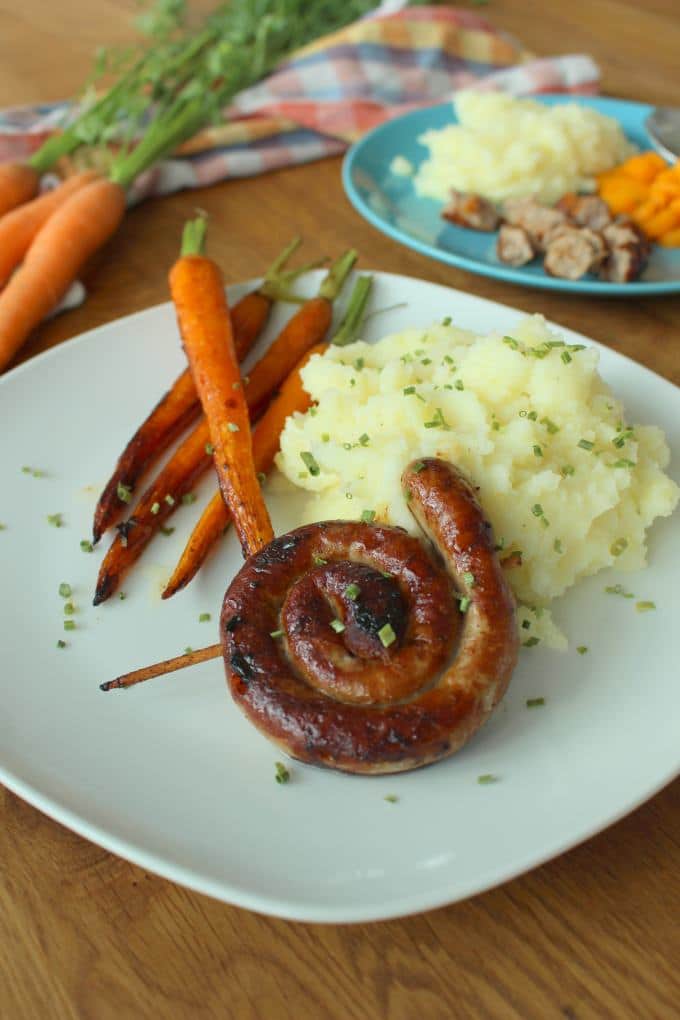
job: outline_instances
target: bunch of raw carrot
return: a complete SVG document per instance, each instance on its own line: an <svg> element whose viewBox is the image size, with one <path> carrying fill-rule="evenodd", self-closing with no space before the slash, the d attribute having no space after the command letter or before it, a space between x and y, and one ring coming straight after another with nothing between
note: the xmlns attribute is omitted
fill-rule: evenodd
<svg viewBox="0 0 680 1020"><path fill-rule="evenodd" d="M651 150L635 155L611 170L601 174L597 178L599 195L606 203L613 214L628 214L650 239L668 247L680 247L680 161L670 167L661 156Z"/></svg>
<svg viewBox="0 0 680 1020"><path fill-rule="evenodd" d="M287 416L308 409L309 398L302 386L300 370L312 355L326 350L324 339L332 323L333 305L355 262L356 252L349 250L330 266L315 297L303 301L289 291L293 280L312 266L287 271L284 267L298 240L289 245L268 271L262 284L227 311L221 275L214 263L200 255L205 227L202 218L186 226L182 256L171 272L171 290L190 367L181 374L129 441L100 497L94 516L93 535L95 543L114 523L118 532L101 564L94 597L95 605L108 599L154 535L166 527L166 521L183 502L193 502L192 486L214 464L221 487L203 512L162 595L169 598L191 580L232 518L245 554L272 538L271 528L261 508L260 483L272 466ZM241 362L262 332L276 300L299 301L300 307L243 381L224 353L234 349L234 364ZM343 322L333 342L346 343L354 338L366 305L372 280L365 276L357 281ZM133 506L134 493L143 474L190 424L193 428ZM197 362L192 335L204 336L211 355ZM257 422L250 447L250 421ZM129 508L132 512L123 522L116 523Z"/></svg>

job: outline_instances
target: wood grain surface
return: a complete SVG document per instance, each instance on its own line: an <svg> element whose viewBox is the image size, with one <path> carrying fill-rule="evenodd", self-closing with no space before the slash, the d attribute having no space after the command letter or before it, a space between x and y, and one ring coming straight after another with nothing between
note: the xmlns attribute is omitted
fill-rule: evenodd
<svg viewBox="0 0 680 1020"><path fill-rule="evenodd" d="M576 849L501 888L456 905L408 919L372 925L324 926L280 922L217 903L142 871L81 839L6 791L0 794L0 1016L4 1020L126 1020L130 1018L264 1020L293 1017L297 1020L455 1020L459 1018L513 1020L653 1020L680 1017L680 783L676 782L626 819ZM680 384L680 299L602 300L522 289L442 266L396 246L362 221L343 198L337 159L204 190L199 199L212 218L211 247L231 281L257 275L294 231L304 234L309 258L353 244L361 250L363 267L406 273L467 290L547 317L592 336ZM678 103L680 22L677 0L572 0L568 3L538 4L533 0L491 0L484 13L538 54L588 51L601 63L605 93L657 103ZM40 0L0 0L0 101L2 105L55 98L72 93L84 78L96 44L126 39L136 0L62 0L55 6ZM133 210L103 256L87 272L87 303L41 328L20 355L21 361L103 322L167 299L166 273L183 223L198 198L186 192Z"/></svg>

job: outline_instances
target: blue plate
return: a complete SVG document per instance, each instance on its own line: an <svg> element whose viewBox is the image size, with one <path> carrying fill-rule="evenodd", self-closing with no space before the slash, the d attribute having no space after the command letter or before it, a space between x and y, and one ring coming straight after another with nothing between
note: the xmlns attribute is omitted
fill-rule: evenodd
<svg viewBox="0 0 680 1020"><path fill-rule="evenodd" d="M555 290L609 296L633 296L680 292L680 251L655 245L647 267L640 279L626 284L608 283L589 275L578 281L563 280L546 274L539 261L520 268L514 268L500 262L495 253L496 236L455 226L441 219L442 203L416 195L411 178L391 173L390 166L394 156L402 155L417 168L428 155L427 149L418 141L425 131L456 123L452 103L443 104L410 113L381 125L349 150L343 164L343 185L350 200L360 214L385 234L416 251L455 266L512 283ZM547 96L535 97L548 106L577 102L618 120L629 139L642 148L651 148L643 122L653 107L626 101L597 97Z"/></svg>

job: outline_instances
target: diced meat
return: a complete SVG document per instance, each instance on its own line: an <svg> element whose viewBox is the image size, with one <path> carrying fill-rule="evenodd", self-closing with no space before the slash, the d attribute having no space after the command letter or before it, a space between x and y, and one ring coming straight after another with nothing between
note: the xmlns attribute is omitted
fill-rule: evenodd
<svg viewBox="0 0 680 1020"><path fill-rule="evenodd" d="M578 280L593 267L597 260L591 242L582 229L572 228L564 231L548 245L544 259L544 268L546 272L553 276L571 280Z"/></svg>
<svg viewBox="0 0 680 1020"><path fill-rule="evenodd" d="M647 243L639 242L630 242L612 247L601 265L599 274L600 278L609 282L624 283L637 279L645 268L648 259L649 249Z"/></svg>
<svg viewBox="0 0 680 1020"><path fill-rule="evenodd" d="M500 221L499 215L495 207L492 203L478 195L452 190L449 204L442 212L442 217L455 224L475 230L489 232L496 230Z"/></svg>
<svg viewBox="0 0 680 1020"><path fill-rule="evenodd" d="M507 199L503 206L503 218L510 224L521 227L528 233L535 247L539 249L544 249L547 235L556 228L566 222L566 215L562 210L544 206L531 197Z"/></svg>
<svg viewBox="0 0 680 1020"><path fill-rule="evenodd" d="M557 208L564 212L569 219L579 226L587 227L595 231L600 231L611 223L612 218L606 203L596 195L578 195L574 193L568 193L562 197L557 204Z"/></svg>
<svg viewBox="0 0 680 1020"><path fill-rule="evenodd" d="M586 239L590 245L593 254L593 258L590 269L596 268L605 256L608 249L602 235L586 227L577 227L572 225L562 224L549 233L545 239L546 251L554 241L561 237L578 237Z"/></svg>
<svg viewBox="0 0 680 1020"><path fill-rule="evenodd" d="M648 248L648 241L644 233L630 217L621 215L603 229L602 233L606 243L611 248L622 246L629 244L640 244Z"/></svg>
<svg viewBox="0 0 680 1020"><path fill-rule="evenodd" d="M532 260L535 256L536 252L529 235L522 227L509 224L503 224L500 229L496 247L497 256L503 262L515 267L523 266Z"/></svg>

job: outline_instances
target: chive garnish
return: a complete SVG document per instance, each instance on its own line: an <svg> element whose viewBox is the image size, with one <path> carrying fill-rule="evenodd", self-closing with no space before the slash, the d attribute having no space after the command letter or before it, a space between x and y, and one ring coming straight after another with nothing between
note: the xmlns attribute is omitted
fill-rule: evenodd
<svg viewBox="0 0 680 1020"><path fill-rule="evenodd" d="M322 442L327 443L330 441L330 434L328 433L323 433L321 437L322 441Z"/></svg>
<svg viewBox="0 0 680 1020"><path fill-rule="evenodd" d="M68 601L63 605L63 611L65 615L70 616L74 615L75 611L75 607L72 602Z"/></svg>
<svg viewBox="0 0 680 1020"><path fill-rule="evenodd" d="M471 603L471 599L466 596L462 596L464 597L459 597L459 609L461 613L466 613Z"/></svg>
<svg viewBox="0 0 680 1020"><path fill-rule="evenodd" d="M618 595L625 598L630 599L635 597L634 593L628 592L625 589L622 584L618 584L611 586L606 586L604 590L606 594Z"/></svg>
<svg viewBox="0 0 680 1020"><path fill-rule="evenodd" d="M175 529L174 527L161 526L160 529L161 533L165 536L169 536L173 534Z"/></svg>
<svg viewBox="0 0 680 1020"><path fill-rule="evenodd" d="M52 526L59 528L63 526L63 514L59 512L57 513L47 515L47 522Z"/></svg>
<svg viewBox="0 0 680 1020"><path fill-rule="evenodd" d="M545 704L545 697L537 697L535 698L530 698L526 700L526 707L528 708L543 707Z"/></svg>
<svg viewBox="0 0 680 1020"><path fill-rule="evenodd" d="M275 764L275 779L278 784L284 784L290 781L290 772L283 763L277 761Z"/></svg>
<svg viewBox="0 0 680 1020"><path fill-rule="evenodd" d="M578 645L576 651L577 649L578 654L583 655L585 655L588 651L588 647L583 645L579 646Z"/></svg>
<svg viewBox="0 0 680 1020"><path fill-rule="evenodd" d="M227 428L230 432L235 433L239 432L240 430L239 425L233 422L227 422Z"/></svg>
<svg viewBox="0 0 680 1020"><path fill-rule="evenodd" d="M455 385L455 389L459 391L463 391L464 389L464 385L462 380L458 379L457 379L454 384Z"/></svg>
<svg viewBox="0 0 680 1020"><path fill-rule="evenodd" d="M521 624L522 629L530 629L531 625L531 621L528 619L524 619Z"/></svg>
<svg viewBox="0 0 680 1020"><path fill-rule="evenodd" d="M350 583L345 589L344 595L351 600L355 601L358 597L360 593L360 586L354 583Z"/></svg>
<svg viewBox="0 0 680 1020"><path fill-rule="evenodd" d="M340 619L333 619L330 623L331 628L338 634L342 633L345 629L345 626Z"/></svg>
<svg viewBox="0 0 680 1020"><path fill-rule="evenodd" d="M376 512L373 510L364 510L361 514L361 520L366 523L371 523L375 520Z"/></svg>
<svg viewBox="0 0 680 1020"><path fill-rule="evenodd" d="M532 636L522 643L524 647L533 647L539 644L540 639L534 636Z"/></svg>
<svg viewBox="0 0 680 1020"><path fill-rule="evenodd" d="M274 639L280 638L284 635L284 631L283 629L280 629L270 632L270 637Z"/></svg>
<svg viewBox="0 0 680 1020"><path fill-rule="evenodd" d="M312 453L308 451L304 451L300 453L301 459L307 468L310 475L313 476L318 476L320 473L320 468Z"/></svg>
<svg viewBox="0 0 680 1020"><path fill-rule="evenodd" d="M397 803L399 799L396 795L392 794L389 794L384 797L385 801L389 803Z"/></svg>
<svg viewBox="0 0 680 1020"><path fill-rule="evenodd" d="M396 634L388 621L378 632L378 636L384 648L386 648L393 644L396 639Z"/></svg>
<svg viewBox="0 0 680 1020"><path fill-rule="evenodd" d="M475 582L475 575L471 572L468 571L463 573L463 579L466 585L470 587L474 586Z"/></svg>
<svg viewBox="0 0 680 1020"><path fill-rule="evenodd" d="M63 621L63 629L66 631L70 631L75 630L76 626L75 622L71 619L67 619Z"/></svg>
<svg viewBox="0 0 680 1020"><path fill-rule="evenodd" d="M610 547L610 552L612 556L618 557L624 552L628 545L628 542L626 538L621 537L616 540Z"/></svg>
<svg viewBox="0 0 680 1020"><path fill-rule="evenodd" d="M363 433L359 438L359 444L364 447L367 446L370 441L370 437L367 433Z"/></svg>
<svg viewBox="0 0 680 1020"><path fill-rule="evenodd" d="M539 503L537 503L532 506L532 514L537 517L542 517L544 513L543 506Z"/></svg>
<svg viewBox="0 0 680 1020"><path fill-rule="evenodd" d="M205 444L205 453L211 457L214 453L214 448L213 444L209 442Z"/></svg>
<svg viewBox="0 0 680 1020"><path fill-rule="evenodd" d="M121 482L118 482L117 487L117 495L119 500L125 503L130 503L132 496L132 486L127 486Z"/></svg>
<svg viewBox="0 0 680 1020"><path fill-rule="evenodd" d="M441 428L448 431L450 427L446 422L443 415L442 409L438 407L432 420L423 423L425 428Z"/></svg>
<svg viewBox="0 0 680 1020"><path fill-rule="evenodd" d="M572 465L568 464L564 465L560 468L560 472L563 477L571 476L575 473L575 469Z"/></svg>
<svg viewBox="0 0 680 1020"><path fill-rule="evenodd" d="M611 463L607 466L614 468L634 468L636 465L636 463L626 458L621 458Z"/></svg>
<svg viewBox="0 0 680 1020"><path fill-rule="evenodd" d="M324 558L315 554L312 558L315 565L319 566L326 565L328 561Z"/></svg>
<svg viewBox="0 0 680 1020"><path fill-rule="evenodd" d="M444 326L448 326L451 324L452 320L451 316L446 316L442 321L441 325Z"/></svg>
<svg viewBox="0 0 680 1020"><path fill-rule="evenodd" d="M203 612L199 614L198 621L201 622L207 622L211 620L211 613L207 612Z"/></svg>
<svg viewBox="0 0 680 1020"><path fill-rule="evenodd" d="M174 497L170 494L169 493L165 495L164 499L165 503L171 507L175 505L175 501Z"/></svg>
<svg viewBox="0 0 680 1020"><path fill-rule="evenodd" d="M124 600L128 597L127 596L125 592L121 591L119 594L119 600L123 601Z"/></svg>
<svg viewBox="0 0 680 1020"><path fill-rule="evenodd" d="M82 551L89 553L93 552L93 544L88 540L84 539L80 541L80 547Z"/></svg>
<svg viewBox="0 0 680 1020"><path fill-rule="evenodd" d="M195 503L197 499L195 493L191 492L187 492L182 495L181 499L182 505L189 505Z"/></svg>
<svg viewBox="0 0 680 1020"><path fill-rule="evenodd" d="M638 601L635 606L637 612L644 612L656 609L656 604L652 601Z"/></svg>
<svg viewBox="0 0 680 1020"><path fill-rule="evenodd" d="M488 785L497 782L499 777L493 774L482 774L477 777L478 784L483 785Z"/></svg>
<svg viewBox="0 0 680 1020"><path fill-rule="evenodd" d="M59 586L58 591L59 595L63 598L70 598L72 594L72 587L67 582L62 582Z"/></svg>
<svg viewBox="0 0 680 1020"><path fill-rule="evenodd" d="M404 395L410 395L415 394L416 390L416 388L414 385L410 385L406 387L402 391Z"/></svg>
<svg viewBox="0 0 680 1020"><path fill-rule="evenodd" d="M63 649L63 648L67 647L67 643L61 639L58 639L56 644L57 648Z"/></svg>
<svg viewBox="0 0 680 1020"><path fill-rule="evenodd" d="M160 503L156 501L151 505L150 510L150 512L155 515L159 514L160 508Z"/></svg>
<svg viewBox="0 0 680 1020"><path fill-rule="evenodd" d="M563 363L567 364L571 362L572 360L571 356L568 351L564 350L566 351L562 351L560 356Z"/></svg>
<svg viewBox="0 0 680 1020"><path fill-rule="evenodd" d="M543 452L541 446L537 444L533 444L533 452L536 457L543 457Z"/></svg>
<svg viewBox="0 0 680 1020"><path fill-rule="evenodd" d="M582 438L578 441L577 446L585 450L590 451L594 448L595 443Z"/></svg>

